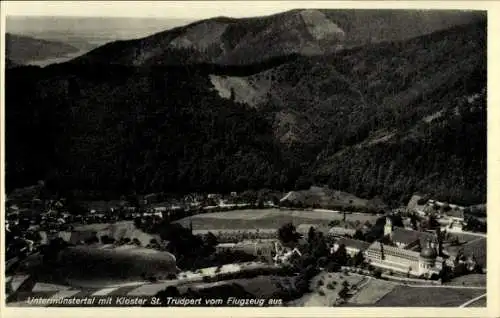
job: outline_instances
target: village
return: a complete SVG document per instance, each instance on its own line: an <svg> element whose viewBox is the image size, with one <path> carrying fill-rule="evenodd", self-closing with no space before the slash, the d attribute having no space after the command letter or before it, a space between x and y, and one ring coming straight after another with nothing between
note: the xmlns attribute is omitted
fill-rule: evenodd
<svg viewBox="0 0 500 318"><path fill-rule="evenodd" d="M180 264L174 259L169 274L150 272L142 275L150 284L168 280L226 280L221 275L249 271L241 264L250 262L254 266L281 271L284 267L288 271L300 273L309 264L314 264L316 274L323 272L351 272L358 275L408 284L441 285L458 277L486 273L486 226L480 219L468 216L469 208L438 201L418 195L413 196L407 206L373 214L308 207L300 209L292 208L284 202L292 193L287 193L280 198L275 195L257 198L233 192L227 195L215 194L198 195L192 194L176 200L169 200L159 194L140 197L135 205L126 200L81 202L79 214L71 213L65 199L42 200L35 198L25 201L7 201L6 228L7 246L6 250L7 276L14 276L19 263L42 250L56 240L63 241L72 246L103 250L120 250L133 255L151 250L172 252L172 240L166 241L155 235L159 226L169 223L177 223L189 233L183 235L202 238L204 242L212 242L214 255L228 255L214 267L198 268L183 268L187 263ZM260 226L256 223L276 216L298 215L298 217L274 222L277 226ZM338 305L354 295L350 285L334 301ZM117 236L117 231L99 230L100 226L130 229ZM246 217L250 220L247 227L235 225ZM309 222L302 222L305 216L310 217ZM472 221L475 225L472 229L468 223ZM256 222L253 226L250 219Z"/></svg>

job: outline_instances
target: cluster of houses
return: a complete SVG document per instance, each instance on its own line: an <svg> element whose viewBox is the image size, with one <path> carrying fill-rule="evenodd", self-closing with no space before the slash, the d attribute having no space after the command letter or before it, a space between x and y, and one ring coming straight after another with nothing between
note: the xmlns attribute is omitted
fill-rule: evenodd
<svg viewBox="0 0 500 318"><path fill-rule="evenodd" d="M383 235L374 242L367 242L353 238L358 231L365 234L371 230L370 225L348 226L346 221L343 226L330 226L311 224L302 224L297 227L297 231L305 237L311 227L325 234L330 244L330 253L334 253L341 247L345 248L348 255L352 257L361 252L365 260L375 267L414 276L429 276L439 273L444 266L454 267L460 262L466 264L467 268L475 267L477 262L474 255L459 255L445 251L441 232L461 232L465 221L465 207L423 198L415 195L411 199L406 209L422 218L435 216L440 225L437 231L431 232L415 228L408 224L403 227L394 226L390 217L386 219ZM23 233L14 235L13 246L20 246L29 252L36 248L36 241L31 233L35 231L44 231L48 233L55 233L73 230L71 224L104 223L141 218L166 219L175 219L199 213L254 207L257 202L246 202L234 192L228 195L212 194L204 195L192 194L176 199L169 198L159 194L153 194L142 196L133 204L126 200L104 201L82 201L83 213L69 213L65 200L45 200L33 199L28 202L8 204L6 216L6 234L12 233L23 225ZM290 258L301 254L300 248L283 247L279 242L276 229L249 229L245 230L223 229L207 231L194 231L194 234L206 235L209 231L216 236L219 243L217 251L238 250L257 256L261 256L277 264L287 263ZM276 207L277 201L265 201L257 203L262 207ZM18 244L21 239L25 244Z"/></svg>
<svg viewBox="0 0 500 318"><path fill-rule="evenodd" d="M31 239L33 233L46 233L52 236L60 232L72 231L75 224L112 223L124 220L153 220L153 223L159 222L163 219L174 220L195 214L247 208L256 206L257 202L247 201L234 191L228 195L216 194L189 194L179 198L174 198L161 194L150 194L134 198L133 202L124 198L120 200L107 200L81 201L70 207L66 199L62 198L54 199L41 194L44 188L43 183L18 191L6 199L5 229L9 238L10 250L20 250L28 252L36 248L38 241ZM265 207L271 207L275 206L272 200L260 203Z"/></svg>
<svg viewBox="0 0 500 318"><path fill-rule="evenodd" d="M83 202L89 214L94 215L100 218L104 218L111 212L112 215L121 215L121 219L132 219L138 217L149 217L170 218L179 215L186 211L188 215L248 208L256 206L256 202L244 202L236 192L232 192L228 195L216 194L209 194L205 195L199 194L190 194L180 198L175 198L167 197L161 194L152 194L141 196L138 200L137 204L133 205L126 200L108 201L95 201ZM262 203L263 207L277 207L273 202L269 200Z"/></svg>
<svg viewBox="0 0 500 318"><path fill-rule="evenodd" d="M340 247L344 248L349 256L354 258L360 252L365 261L374 267L386 272L390 272L413 277L424 277L428 278L439 275L445 266L452 271L459 267L465 267L467 271L479 270L484 272L486 268L484 241L480 237L471 244L465 244L463 249L449 248L450 244L449 239L444 239L451 233L460 232L464 221L464 207L432 200L427 200L422 204L422 199L413 197L408 206L420 217L418 229L407 226L400 227L393 224L394 213L386 216L383 232L375 240L369 242L354 238L358 231L365 235L372 229L366 225L361 225L356 228L347 226L330 226L315 224L302 224L297 226L297 232L306 237L311 226L317 231L324 233L330 245L330 253L334 254ZM277 229L265 231L247 230L222 230L213 233L220 238L226 237L224 243L220 244L220 249L239 249L259 255L268 255L277 264L282 264L288 262L292 256L301 255L300 247L285 247L280 244L277 235ZM430 215L435 216L439 225L433 228L419 226L421 222L425 223ZM236 233L252 233L253 237L249 235L232 240L228 239ZM257 242L265 238L265 244ZM400 213L409 209L401 209Z"/></svg>
<svg viewBox="0 0 500 318"><path fill-rule="evenodd" d="M430 199L425 199L419 195L414 195L410 200L407 207L408 211L414 212L421 217L427 217L431 215L435 216L437 220L442 226L442 228L447 230L449 232L462 232L465 222L465 213L466 207L454 204L439 201Z"/></svg>

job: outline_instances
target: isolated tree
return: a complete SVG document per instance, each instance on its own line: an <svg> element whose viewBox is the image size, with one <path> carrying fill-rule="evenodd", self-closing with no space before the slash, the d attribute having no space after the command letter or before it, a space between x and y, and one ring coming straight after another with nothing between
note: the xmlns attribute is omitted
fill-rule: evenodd
<svg viewBox="0 0 500 318"><path fill-rule="evenodd" d="M353 239L362 240L366 239L365 238L365 237L362 231L358 229L358 231L357 229L353 236Z"/></svg>
<svg viewBox="0 0 500 318"><path fill-rule="evenodd" d="M211 254L215 252L215 248L218 244L218 240L216 236L211 232L209 232L205 237L204 244L205 242L205 251L207 254Z"/></svg>
<svg viewBox="0 0 500 318"><path fill-rule="evenodd" d="M452 278L453 274L453 273L450 267L445 265L444 265L441 270L439 274L440 279L441 277L442 282L446 282L450 280Z"/></svg>
<svg viewBox="0 0 500 318"><path fill-rule="evenodd" d="M314 228L314 227L311 226L309 229L308 234L308 242L309 244L313 244L315 242L316 238L316 232Z"/></svg>
<svg viewBox="0 0 500 318"><path fill-rule="evenodd" d="M403 220L401 215L397 214L396 215L392 215L391 218L392 222L394 227L404 227L404 225Z"/></svg>
<svg viewBox="0 0 500 318"><path fill-rule="evenodd" d="M133 238L132 243L137 246L141 246L141 242L136 238Z"/></svg>
<svg viewBox="0 0 500 318"><path fill-rule="evenodd" d="M346 301L349 295L349 287L344 285L340 291L339 294L338 294L341 299L345 301L345 299Z"/></svg>
<svg viewBox="0 0 500 318"><path fill-rule="evenodd" d="M357 253L356 253L353 259L353 262L354 266L361 266L364 262L364 257L362 252L361 251Z"/></svg>
<svg viewBox="0 0 500 318"><path fill-rule="evenodd" d="M419 221L418 218L415 213L413 213L410 215L410 219L411 225L413 230L417 230L418 229L418 225Z"/></svg>
<svg viewBox="0 0 500 318"><path fill-rule="evenodd" d="M346 265L348 260L348 256L345 244L341 244L335 252L333 256L334 261L341 265L342 266Z"/></svg>
<svg viewBox="0 0 500 318"><path fill-rule="evenodd" d="M143 223L141 218L140 217L136 217L134 220L134 224L137 229L140 229L142 225L142 223Z"/></svg>
<svg viewBox="0 0 500 318"><path fill-rule="evenodd" d="M284 224L282 227L279 228L278 233L278 237L280 241L284 244L292 243L296 243L300 237L300 236L299 232L298 234L295 227L292 222Z"/></svg>
<svg viewBox="0 0 500 318"><path fill-rule="evenodd" d="M324 236L323 233L319 232L321 233L317 233L315 238L310 248L312 256L316 259L329 256L329 250L328 245Z"/></svg>
<svg viewBox="0 0 500 318"><path fill-rule="evenodd" d="M110 237L108 235L104 235L102 236L101 236L100 240L102 244L110 244L109 241L110 241Z"/></svg>

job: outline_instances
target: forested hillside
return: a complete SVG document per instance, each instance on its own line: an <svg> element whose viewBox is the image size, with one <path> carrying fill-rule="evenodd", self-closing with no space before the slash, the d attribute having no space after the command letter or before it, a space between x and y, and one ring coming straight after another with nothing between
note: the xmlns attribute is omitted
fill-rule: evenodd
<svg viewBox="0 0 500 318"><path fill-rule="evenodd" d="M335 188L340 188L364 197L370 197L379 193L386 202L407 201L412 193L417 192L427 193L438 200L449 201L467 205L486 201L486 173L487 169L486 142L486 101L483 94L479 99L470 104L465 99L456 108L452 105L444 105L445 110L442 116L429 122L421 122L417 126L402 133L399 132L382 141L359 146L351 146L323 160L318 161L313 169L316 182L324 182Z"/></svg>
<svg viewBox="0 0 500 318"><path fill-rule="evenodd" d="M129 193L245 190L251 188L276 188L282 190L308 187L310 183L329 183L332 187L364 197L382 196L387 202L397 203L417 190L465 204L484 203L486 192L486 131L485 100L486 76L485 23L476 23L401 42L372 44L334 54L310 57L293 54L246 66L179 63L177 57L168 65L119 66L102 63L65 63L44 68L22 67L6 70L6 185L8 190L43 179L56 190L100 190L106 198ZM251 88L262 97L252 104L245 100L245 89L239 91L230 84L237 80ZM214 83L213 75L231 92L226 97Z"/></svg>
<svg viewBox="0 0 500 318"><path fill-rule="evenodd" d="M276 57L292 54L299 54L309 56L319 56L347 48L357 47L372 43L399 41L427 34L454 26L472 23L485 18L485 13L480 11L418 10L357 10L297 9L267 16L235 19L226 17L219 17L202 20L169 30L157 33L144 38L109 43L77 58L74 62L83 63L97 63L131 65L165 65L173 62L194 63L213 63L230 65L253 64ZM188 55L179 54L187 48L192 53Z"/></svg>
<svg viewBox="0 0 500 318"><path fill-rule="evenodd" d="M209 80L192 68L141 70L126 68L111 69L61 66L41 70L34 68L23 68L12 70L7 87L7 105L17 105L7 110L7 165L8 171L7 186L11 188L25 183L34 178L46 179L62 189L69 188L109 190L111 195L133 191L142 192L155 191L222 190L287 186L286 176L293 176L279 146L272 137L272 128L262 113L219 97L209 89Z"/></svg>

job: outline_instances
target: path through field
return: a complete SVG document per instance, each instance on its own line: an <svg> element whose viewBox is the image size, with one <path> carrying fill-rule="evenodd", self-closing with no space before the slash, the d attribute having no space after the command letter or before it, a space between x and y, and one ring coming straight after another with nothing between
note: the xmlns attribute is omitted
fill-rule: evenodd
<svg viewBox="0 0 500 318"><path fill-rule="evenodd" d="M487 295L487 293L484 294L479 296L478 296L464 303L460 306L459 307L461 308L466 307L479 300L486 297Z"/></svg>

